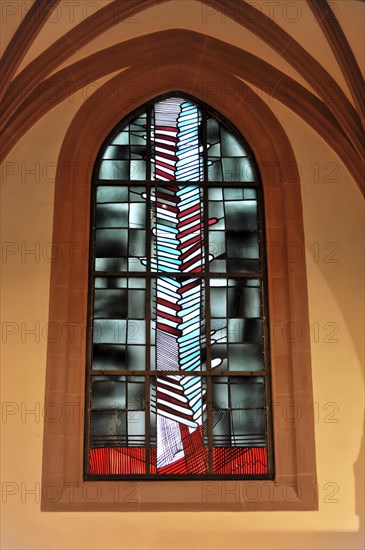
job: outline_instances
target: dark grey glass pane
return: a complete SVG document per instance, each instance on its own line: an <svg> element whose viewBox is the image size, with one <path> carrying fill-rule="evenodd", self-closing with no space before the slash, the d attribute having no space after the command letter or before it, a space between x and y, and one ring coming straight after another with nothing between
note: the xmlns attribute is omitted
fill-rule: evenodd
<svg viewBox="0 0 365 550"><path fill-rule="evenodd" d="M209 269L211 272L218 273L224 273L227 269L226 264L226 260L212 260L209 265Z"/></svg>
<svg viewBox="0 0 365 550"><path fill-rule="evenodd" d="M143 383L134 383L130 382L127 387L128 393L128 410L145 410L145 389L144 378L140 377L143 379Z"/></svg>
<svg viewBox="0 0 365 550"><path fill-rule="evenodd" d="M229 272L246 273L260 272L260 262L257 260L233 259L227 259L227 269Z"/></svg>
<svg viewBox="0 0 365 550"><path fill-rule="evenodd" d="M217 143L220 142L220 126L218 121L210 117L207 121L207 142L212 145Z"/></svg>
<svg viewBox="0 0 365 550"><path fill-rule="evenodd" d="M263 370L264 366L261 344L255 344L247 343L245 344L232 344L228 346L229 360L229 370L256 371Z"/></svg>
<svg viewBox="0 0 365 550"><path fill-rule="evenodd" d="M228 182L231 181L248 181L243 179L244 177L244 171L247 165L244 158L224 158L223 156L222 161L223 173L224 181Z"/></svg>
<svg viewBox="0 0 365 550"><path fill-rule="evenodd" d="M212 410L213 432L213 446L231 446L230 431L230 416L229 412L216 410Z"/></svg>
<svg viewBox="0 0 365 550"><path fill-rule="evenodd" d="M218 143L216 144L215 144L210 147L208 147L208 157L220 157L221 155L221 147L219 143Z"/></svg>
<svg viewBox="0 0 365 550"><path fill-rule="evenodd" d="M98 203L105 203L112 202L110 203L119 202L123 202L128 201L128 187L124 186L117 187L115 186L97 186L97 194L96 199Z"/></svg>
<svg viewBox="0 0 365 550"><path fill-rule="evenodd" d="M237 381L239 383L230 383L230 391L231 407L236 409L239 408L254 407L263 408L265 404L264 389L264 384L256 382L255 377L249 377L249 382L247 378L239 377Z"/></svg>
<svg viewBox="0 0 365 550"><path fill-rule="evenodd" d="M227 346L226 344L213 343L212 347L211 348L211 355L212 361L216 359L221 359L221 362L219 366L215 367L215 370L223 371L228 370L228 363L227 359L228 355Z"/></svg>
<svg viewBox="0 0 365 550"><path fill-rule="evenodd" d="M230 230L253 230L257 228L257 205L256 201L243 201L232 202L225 202L226 222L226 227Z"/></svg>
<svg viewBox="0 0 365 550"><path fill-rule="evenodd" d="M99 344L93 346L93 359L92 368L96 370L122 370L126 368L126 346L117 345Z"/></svg>
<svg viewBox="0 0 365 550"><path fill-rule="evenodd" d="M151 345L150 350L150 368L151 370L155 370L156 368L156 349L155 345ZM153 335L155 332L156 331L153 331Z"/></svg>
<svg viewBox="0 0 365 550"><path fill-rule="evenodd" d="M218 222L213 225L212 226L212 230L225 229L224 216L224 207L223 202L217 202L209 202L208 209L208 215L209 219L215 218L219 220Z"/></svg>
<svg viewBox="0 0 365 550"><path fill-rule="evenodd" d="M140 129L145 127L146 123L146 112L144 112L142 113L132 121L131 126L131 127L132 132L135 128L136 127Z"/></svg>
<svg viewBox="0 0 365 550"><path fill-rule="evenodd" d="M133 160L131 161L130 172L130 179L133 180L145 180L146 178L146 161Z"/></svg>
<svg viewBox="0 0 365 550"><path fill-rule="evenodd" d="M127 347L126 362L126 368L130 370L145 370L146 366L146 360L145 356L146 352L146 348L143 346L130 345Z"/></svg>
<svg viewBox="0 0 365 550"><path fill-rule="evenodd" d="M250 447L265 446L265 409L256 409L250 410L244 409L246 410L232 410L231 417L232 445L238 447Z"/></svg>
<svg viewBox="0 0 365 550"><path fill-rule="evenodd" d="M141 146L142 146L146 144L146 140L143 134L144 133L137 132L130 135L130 141L131 145L136 146L134 145Z"/></svg>
<svg viewBox="0 0 365 550"><path fill-rule="evenodd" d="M131 258L129 259L128 260L128 270L131 271L142 272L146 271L146 267L142 264L139 258Z"/></svg>
<svg viewBox="0 0 365 550"><path fill-rule="evenodd" d="M94 301L94 318L112 318L119 319L127 317L127 290L95 290Z"/></svg>
<svg viewBox="0 0 365 550"><path fill-rule="evenodd" d="M93 343L126 343L126 321L120 320L95 320L93 327Z"/></svg>
<svg viewBox="0 0 365 550"><path fill-rule="evenodd" d="M127 413L119 411L111 412L105 412L93 411L91 417L91 441L93 446L109 446L118 445L121 440L125 440L127 419Z"/></svg>
<svg viewBox="0 0 365 550"><path fill-rule="evenodd" d="M227 319L211 319L211 330L213 331L213 335L211 337L212 339L224 342L227 338Z"/></svg>
<svg viewBox="0 0 365 550"><path fill-rule="evenodd" d="M95 280L95 288L102 288L109 289L126 288L127 286L127 279L118 277L96 277Z"/></svg>
<svg viewBox="0 0 365 550"><path fill-rule="evenodd" d="M226 248L226 244L225 233L222 231L209 231L209 252L213 257L218 259L225 258Z"/></svg>
<svg viewBox="0 0 365 550"><path fill-rule="evenodd" d="M128 288L131 288L138 289L138 288L142 289L146 288L146 281L144 278L140 277L138 278L129 278L128 281Z"/></svg>
<svg viewBox="0 0 365 550"><path fill-rule="evenodd" d="M146 365L145 356L146 351L145 346L138 346L132 345L126 346L122 345L100 344L93 345L93 370L129 370L133 371L138 370L145 370Z"/></svg>
<svg viewBox="0 0 365 550"><path fill-rule="evenodd" d="M131 159L142 160L146 158L146 147L142 146L132 146L131 149Z"/></svg>
<svg viewBox="0 0 365 550"><path fill-rule="evenodd" d="M242 179L239 181L248 182L254 182L256 179L251 161L247 158L245 158L244 160L243 158L242 175Z"/></svg>
<svg viewBox="0 0 365 550"><path fill-rule="evenodd" d="M143 117L138 117L140 118L136 118L131 124L130 127L130 131L132 135L142 135L146 132L145 131L144 127L146 123L146 119Z"/></svg>
<svg viewBox="0 0 365 550"><path fill-rule="evenodd" d="M244 191L243 189L238 187L236 188L229 188L225 187L224 190L224 199L227 200L236 200L240 201L244 199Z"/></svg>
<svg viewBox="0 0 365 550"><path fill-rule="evenodd" d="M210 288L211 317L219 317L223 318L227 316L227 293L225 288Z"/></svg>
<svg viewBox="0 0 365 550"><path fill-rule="evenodd" d="M105 159L116 160L120 160L129 159L129 154L130 150L128 146L124 145L113 145L108 147L107 147L103 155L104 160Z"/></svg>
<svg viewBox="0 0 365 550"><path fill-rule="evenodd" d="M142 195L146 193L146 189L145 187L133 186L134 187L130 189L130 200L134 202L143 202L143 204L146 204L146 200Z"/></svg>
<svg viewBox="0 0 365 550"><path fill-rule="evenodd" d="M126 383L109 379L104 380L97 380L92 383L92 396L91 409L124 409L126 406Z"/></svg>
<svg viewBox="0 0 365 550"><path fill-rule="evenodd" d="M258 319L228 319L228 340L230 343L251 342L260 342L262 338L262 321Z"/></svg>
<svg viewBox="0 0 365 550"><path fill-rule="evenodd" d="M227 157L236 157L247 156L243 148L234 135L221 126L220 128L221 135L222 156Z"/></svg>
<svg viewBox="0 0 365 550"><path fill-rule="evenodd" d="M227 257L232 258L259 259L258 237L257 233L253 233L240 231L226 231L226 241Z"/></svg>
<svg viewBox="0 0 365 550"><path fill-rule="evenodd" d="M130 228L145 228L146 218L146 205L143 203L130 203L129 208L129 224Z"/></svg>
<svg viewBox="0 0 365 550"><path fill-rule="evenodd" d="M222 188L215 187L211 187L208 191L208 197L210 201L222 201L223 199L223 193Z"/></svg>
<svg viewBox="0 0 365 550"><path fill-rule="evenodd" d="M137 344L135 345L145 344L146 338L146 321L129 320L128 323L128 336L127 340L129 344Z"/></svg>
<svg viewBox="0 0 365 550"><path fill-rule="evenodd" d="M128 145L129 143L129 125L125 127L123 131L118 134L114 139L112 143L112 144L119 145Z"/></svg>
<svg viewBox="0 0 365 550"><path fill-rule="evenodd" d="M144 319L145 317L146 302L145 291L141 290L128 290L128 317L135 319Z"/></svg>
<svg viewBox="0 0 365 550"><path fill-rule="evenodd" d="M97 206L96 211L96 227L121 227L128 228L128 204L103 204Z"/></svg>
<svg viewBox="0 0 365 550"><path fill-rule="evenodd" d="M103 160L100 166L99 179L104 180L129 180L129 166L130 162L121 160Z"/></svg>
<svg viewBox="0 0 365 550"><path fill-rule="evenodd" d="M223 178L221 163L220 159L215 160L211 159L209 160L208 161L208 180L211 181L224 181Z"/></svg>
<svg viewBox="0 0 365 550"><path fill-rule="evenodd" d="M128 256L127 245L128 231L125 229L100 229L96 231L96 257L109 257Z"/></svg>
<svg viewBox="0 0 365 550"><path fill-rule="evenodd" d="M228 286L236 287L237 286L256 287L260 287L261 284L259 279L245 279L244 281L241 279L236 279L230 278L228 281Z"/></svg>
<svg viewBox="0 0 365 550"><path fill-rule="evenodd" d="M228 288L228 317L256 317L256 318L260 317L261 311L261 300L260 289L256 287L250 287L238 286Z"/></svg>
<svg viewBox="0 0 365 550"><path fill-rule="evenodd" d="M141 230L129 230L129 255L134 257L141 258L145 256L146 252L146 235L145 231Z"/></svg>
<svg viewBox="0 0 365 550"><path fill-rule="evenodd" d="M246 200L251 199L256 199L257 195L257 193L256 189L244 189L244 197Z"/></svg>
<svg viewBox="0 0 365 550"><path fill-rule="evenodd" d="M127 271L127 258L95 258L95 271Z"/></svg>
<svg viewBox="0 0 365 550"><path fill-rule="evenodd" d="M229 409L229 401L228 384L219 383L218 379L213 379L212 390L212 397L213 409Z"/></svg>

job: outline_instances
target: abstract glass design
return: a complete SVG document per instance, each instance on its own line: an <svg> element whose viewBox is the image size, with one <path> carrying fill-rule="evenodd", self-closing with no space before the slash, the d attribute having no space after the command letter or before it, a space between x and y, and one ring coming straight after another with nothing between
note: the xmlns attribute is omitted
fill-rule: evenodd
<svg viewBox="0 0 365 550"><path fill-rule="evenodd" d="M85 470L86 477L145 478L168 479L175 478L270 477L273 473L271 445L269 369L267 328L264 235L262 224L262 193L252 155L247 145L205 108L186 98L170 97L148 105L106 141L95 169L90 299L90 323Z"/></svg>

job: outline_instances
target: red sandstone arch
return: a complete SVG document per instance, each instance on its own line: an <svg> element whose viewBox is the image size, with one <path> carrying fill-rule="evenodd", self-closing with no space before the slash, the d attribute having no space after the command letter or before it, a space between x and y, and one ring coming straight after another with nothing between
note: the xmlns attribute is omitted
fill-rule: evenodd
<svg viewBox="0 0 365 550"><path fill-rule="evenodd" d="M293 322L301 331L301 339L290 339L271 332L272 382L276 401L294 401L307 412L289 431L281 414L274 416L276 483L272 482L272 493L258 502L237 502L232 509L317 509L310 486L316 481L315 467L313 411L309 405L312 401L308 307L300 183L293 151L283 128L267 106L257 95L254 102L251 90L248 97L240 96L238 101L230 94L223 103L219 86L224 76L228 85L234 88L238 82L237 78L206 70L193 72L188 64L179 68L161 67L158 72L154 66L146 73L130 69L114 78L86 101L74 118L66 134L60 153L56 178L53 240L60 248L67 243L78 242L80 251L87 248L89 236L89 211L92 168L101 144L112 128L130 112L146 101L166 92L179 90L206 102L232 122L247 140L252 148L259 166L264 190L268 261L270 323L280 329ZM70 424L63 418L57 423L45 421L43 472L43 484L56 482L65 487L65 481L78 483L72 504L66 489L57 503L44 499L42 506L44 510L89 509L82 496L83 481L82 476L83 422L82 416ZM52 265L49 321L67 326L71 323L82 328L86 323L88 272L88 259L63 253L60 260ZM64 332L62 340L48 344L45 403L65 403L72 397L83 409L85 361L85 342L80 331L71 343ZM110 481L101 485L102 497L98 503L92 503L92 510L199 509L226 509L226 505L219 502L213 505L201 501L201 483L139 482L139 499L135 506L114 501ZM301 495L294 503L283 499L282 483L300 483ZM289 265L283 250L293 241L303 252L295 263ZM215 92L208 99L202 96L203 84L208 76ZM123 84L131 82L131 76L135 85L133 98ZM278 254L272 254L269 246L277 243Z"/></svg>
<svg viewBox="0 0 365 550"><path fill-rule="evenodd" d="M189 66L191 72L205 74L209 84L210 75L219 70L222 76L221 87L232 73L270 94L275 90L275 97L299 115L319 133L336 152L346 165L359 185L362 185L362 166L360 157L345 133L327 107L310 92L286 75L259 58L245 51L210 37L190 31L172 30L141 37L109 47L67 67L41 83L32 95L25 99L17 112L11 116L3 133L2 154L3 158L24 132L51 108L71 93L69 88L64 83L74 83L74 91L99 78L119 69L129 66L135 67L134 73L129 73L132 83L139 72L144 73L152 70L156 75L166 67L177 76L184 66ZM244 84L236 81L236 85L245 90ZM356 140L358 151L362 148L362 143Z"/></svg>

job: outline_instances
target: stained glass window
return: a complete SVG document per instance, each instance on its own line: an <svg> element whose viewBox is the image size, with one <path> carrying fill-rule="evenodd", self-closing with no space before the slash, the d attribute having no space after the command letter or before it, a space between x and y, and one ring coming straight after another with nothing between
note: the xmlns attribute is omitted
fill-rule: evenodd
<svg viewBox="0 0 365 550"><path fill-rule="evenodd" d="M107 139L102 148L94 171L90 274L90 284L85 453L85 478L90 479L161 479L268 478L273 476L273 459L271 430L270 377L262 191L255 162L248 146L235 130L204 106L183 96L157 99L135 113Z"/></svg>

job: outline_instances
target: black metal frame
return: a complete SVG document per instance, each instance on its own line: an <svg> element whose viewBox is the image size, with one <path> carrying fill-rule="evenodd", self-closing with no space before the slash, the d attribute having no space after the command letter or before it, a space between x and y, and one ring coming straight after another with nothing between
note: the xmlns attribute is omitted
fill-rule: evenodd
<svg viewBox="0 0 365 550"><path fill-rule="evenodd" d="M267 289L267 272L265 234L264 197L261 184L259 168L248 144L232 124L213 109L195 98L187 94L176 91L158 97L134 111L112 130L102 145L94 167L91 201L89 264L89 295L87 321L88 325L87 342L85 397L84 476L84 480L156 480L160 481L213 480L275 479L274 460L270 363L270 348ZM96 186L127 186L162 187L168 183L151 179L150 171L152 150L151 137L151 116L153 105L161 100L176 97L191 101L200 107L202 114L202 133L204 178L200 183L203 195L203 204L208 205L208 188L217 187L257 188L259 259L262 271L249 273L235 272L222 273L205 271L191 274L194 278L201 278L207 282L212 278L259 279L262 283L261 317L263 326L263 369L259 371L218 371L210 370L211 349L206 345L208 371L159 371L150 369L150 330L146 329L146 368L142 370L92 370L93 328L94 277L98 276L102 277L143 278L146 282L146 322L151 323L151 279L158 277L158 272L152 272L149 265L145 272L141 271L118 272L114 271L95 272L95 241ZM150 455L150 395L151 379L156 378L159 372L164 376L168 374L205 377L207 385L208 464L211 473L213 469L212 445L212 377L227 377L252 376L264 378L266 427L265 431L268 465L268 474L183 474L165 475L149 473ZM146 453L146 474L93 475L89 473L91 398L92 380L93 376L138 376L145 377ZM147 137L146 180L99 180L98 176L103 152L118 133L129 123L147 110ZM244 147L248 154L248 158L254 170L256 177L254 182L208 182L207 165L207 138L206 127L208 114L216 119L231 132ZM151 260L151 193L147 191L146 212L146 247L148 259ZM206 337L208 342L210 323L209 290L211 285L205 284ZM204 241L208 243L207 208L204 208ZM169 276L185 278L186 274L179 274L175 272L163 272L164 276ZM206 261L204 265L208 265L208 246L205 247ZM190 181L182 182L178 185L191 185Z"/></svg>

